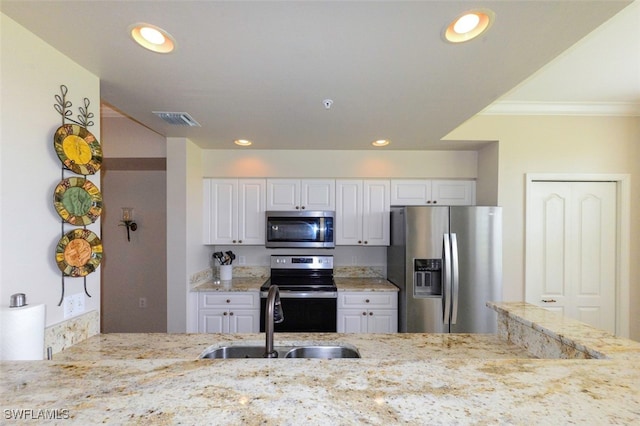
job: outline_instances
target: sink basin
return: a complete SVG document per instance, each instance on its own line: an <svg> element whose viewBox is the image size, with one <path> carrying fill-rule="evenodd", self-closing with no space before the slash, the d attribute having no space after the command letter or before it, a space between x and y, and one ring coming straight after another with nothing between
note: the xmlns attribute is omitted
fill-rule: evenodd
<svg viewBox="0 0 640 426"><path fill-rule="evenodd" d="M320 358L324 359L345 358L360 358L360 354L355 347L347 345L337 345L314 345L292 346L275 346L274 348L278 353L278 358ZM224 346L205 351L200 357L206 359L232 359L255 358L264 358L265 350L265 346L248 346L238 345L236 346Z"/></svg>
<svg viewBox="0 0 640 426"><path fill-rule="evenodd" d="M295 347L286 353L285 358L321 358L325 359L340 358L360 358L359 352L354 348L342 346L303 346L301 347Z"/></svg>
<svg viewBox="0 0 640 426"><path fill-rule="evenodd" d="M201 356L201 358L225 359L236 358L263 358L265 353L265 346L223 346L208 351Z"/></svg>

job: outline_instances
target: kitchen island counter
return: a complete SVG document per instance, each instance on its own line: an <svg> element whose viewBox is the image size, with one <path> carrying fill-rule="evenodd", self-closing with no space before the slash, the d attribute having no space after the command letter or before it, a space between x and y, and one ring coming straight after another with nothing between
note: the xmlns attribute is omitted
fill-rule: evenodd
<svg viewBox="0 0 640 426"><path fill-rule="evenodd" d="M260 335L168 335L109 335L97 336L55 356L53 361L13 361L0 363L2 382L0 390L4 421L9 422L20 416L59 415L61 424L68 418L78 424L334 424L532 424L633 424L640 418L640 361L634 357L611 359L528 359L516 350L512 354L487 351L493 343L502 348L512 347L496 336L390 334L386 335L297 335L299 341L345 341L361 348L363 359L277 359L199 360L194 357L209 345L262 341ZM634 344L616 345L616 351L634 350ZM398 354L410 346L416 349L403 358ZM276 335L276 340L295 339L289 335ZM382 349L386 346L399 348L397 353ZM500 309L509 310L509 306L501 304Z"/></svg>

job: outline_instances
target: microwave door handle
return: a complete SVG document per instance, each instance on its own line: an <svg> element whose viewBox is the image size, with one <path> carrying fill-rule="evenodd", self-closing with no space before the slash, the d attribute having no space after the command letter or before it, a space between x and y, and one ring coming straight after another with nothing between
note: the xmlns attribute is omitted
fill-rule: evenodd
<svg viewBox="0 0 640 426"><path fill-rule="evenodd" d="M452 281L452 303L451 324L456 324L457 318L458 307L459 289L459 266L458 251L457 236L454 232L451 235L451 259L452 273L451 277Z"/></svg>
<svg viewBox="0 0 640 426"><path fill-rule="evenodd" d="M322 217L320 218L319 219L319 231L320 235L319 236L319 240L320 242L324 242L325 240L325 230L326 228L325 219L326 218Z"/></svg>
<svg viewBox="0 0 640 426"><path fill-rule="evenodd" d="M443 239L443 263L444 275L443 279L444 283L444 290L442 300L444 307L443 312L444 316L443 320L445 325L448 325L451 314L451 258L450 260L451 254L450 238L449 234L444 234Z"/></svg>

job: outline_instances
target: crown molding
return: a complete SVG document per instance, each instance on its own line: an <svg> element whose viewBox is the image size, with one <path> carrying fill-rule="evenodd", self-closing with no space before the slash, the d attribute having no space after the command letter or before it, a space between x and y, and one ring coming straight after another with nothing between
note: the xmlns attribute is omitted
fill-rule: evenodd
<svg viewBox="0 0 640 426"><path fill-rule="evenodd" d="M640 116L640 103L622 102L534 102L509 101L500 101L492 104L479 113L481 115L573 115L596 116Z"/></svg>

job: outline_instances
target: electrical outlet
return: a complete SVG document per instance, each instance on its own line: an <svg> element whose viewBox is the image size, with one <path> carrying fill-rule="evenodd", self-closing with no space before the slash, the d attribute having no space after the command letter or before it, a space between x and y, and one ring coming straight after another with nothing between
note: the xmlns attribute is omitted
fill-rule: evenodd
<svg viewBox="0 0 640 426"><path fill-rule="evenodd" d="M83 293L79 293L77 294L71 295L64 298L63 303L64 315L64 319L78 315L84 312L85 308L85 302Z"/></svg>
<svg viewBox="0 0 640 426"><path fill-rule="evenodd" d="M246 261L246 257L244 256L239 256L238 259L238 264L241 265L245 265Z"/></svg>
<svg viewBox="0 0 640 426"><path fill-rule="evenodd" d="M147 301L146 297L143 297L139 298L139 308L147 308Z"/></svg>
<svg viewBox="0 0 640 426"><path fill-rule="evenodd" d="M73 301L71 296L68 296L64 298L63 303L64 317L65 319L71 317L73 314Z"/></svg>
<svg viewBox="0 0 640 426"><path fill-rule="evenodd" d="M75 303L74 305L75 309L75 313L76 315L84 312L85 310L85 298L83 293L79 293L75 295L74 296Z"/></svg>

